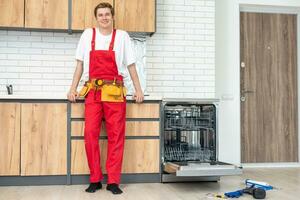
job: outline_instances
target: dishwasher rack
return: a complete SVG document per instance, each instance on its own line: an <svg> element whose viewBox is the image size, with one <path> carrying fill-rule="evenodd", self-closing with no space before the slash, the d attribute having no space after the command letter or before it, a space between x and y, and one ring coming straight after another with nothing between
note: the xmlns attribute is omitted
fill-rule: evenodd
<svg viewBox="0 0 300 200"><path fill-rule="evenodd" d="M164 111L164 161L194 161L207 162L216 161L216 147L215 120L215 114L216 110L214 105L198 105L169 105L165 106Z"/></svg>

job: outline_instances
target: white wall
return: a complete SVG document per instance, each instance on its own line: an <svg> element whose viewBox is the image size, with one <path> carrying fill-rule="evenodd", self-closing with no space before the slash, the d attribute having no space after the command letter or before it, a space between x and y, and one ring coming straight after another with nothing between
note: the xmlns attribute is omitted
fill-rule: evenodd
<svg viewBox="0 0 300 200"><path fill-rule="evenodd" d="M239 59L240 55L239 38L239 10L240 6L251 5L251 6L255 5L273 7L283 7L286 9L292 9L295 7L300 7L300 0L216 0L216 98L220 98L219 125L219 136L221 141L219 154L220 160L235 163L240 163L240 99L239 89L240 80Z"/></svg>
<svg viewBox="0 0 300 200"><path fill-rule="evenodd" d="M166 97L183 97L214 98L215 92L215 0L157 0L157 32L151 37L147 38L146 45L146 61L147 91L150 95ZM47 94L55 92L62 94L66 93L70 85L75 66L74 56L76 45L79 39L80 34L69 35L65 33L42 32L28 31L14 31L0 30L0 96L6 93L5 84L14 84L14 93L23 94Z"/></svg>
<svg viewBox="0 0 300 200"><path fill-rule="evenodd" d="M6 94L6 84L12 84L14 89L14 94L23 95L46 95L53 94L53 97L65 97L70 86L75 68L75 50L81 34L78 33L70 35L66 33L26 31L14 31L0 30L0 94ZM139 75L142 88L143 90L145 87L145 79L143 67L144 66L145 46L145 42L136 40L132 42L137 59L137 71ZM133 89L130 78L125 79L129 94L132 94ZM79 84L82 85L83 81Z"/></svg>
<svg viewBox="0 0 300 200"><path fill-rule="evenodd" d="M69 35L66 33L40 32L30 31L14 31L0 30L0 94L2 95L6 93L6 84L12 84L14 89L14 94L44 94L65 93L69 89L70 81L75 68L75 49L80 36L80 34Z"/></svg>
<svg viewBox="0 0 300 200"><path fill-rule="evenodd" d="M164 97L176 97L180 98L184 97L207 98L213 98L215 95L215 0L157 0L157 31L147 42L147 74L148 80L147 85L148 91L152 94L160 95Z"/></svg>

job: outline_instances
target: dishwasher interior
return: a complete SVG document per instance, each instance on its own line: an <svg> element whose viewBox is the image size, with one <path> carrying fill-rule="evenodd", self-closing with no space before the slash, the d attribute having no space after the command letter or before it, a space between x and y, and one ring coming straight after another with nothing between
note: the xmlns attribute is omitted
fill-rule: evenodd
<svg viewBox="0 0 300 200"><path fill-rule="evenodd" d="M170 105L165 107L164 137L164 161L177 162L197 161L202 162L212 162L216 161L216 156L215 113L215 109L214 105L204 105L200 106L194 105L186 106L172 106Z"/></svg>
<svg viewBox="0 0 300 200"><path fill-rule="evenodd" d="M162 160L162 182L168 182L190 180L203 180L214 181L219 180L220 176L237 174L241 173L241 169L236 166L221 162L218 161L217 150L218 150L217 129L217 109L216 105L212 103L182 102L164 102L162 108L163 116L161 144Z"/></svg>

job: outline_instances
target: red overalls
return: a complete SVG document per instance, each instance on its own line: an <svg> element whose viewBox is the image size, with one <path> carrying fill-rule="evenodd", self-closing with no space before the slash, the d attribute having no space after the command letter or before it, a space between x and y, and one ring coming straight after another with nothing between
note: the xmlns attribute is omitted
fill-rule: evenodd
<svg viewBox="0 0 300 200"><path fill-rule="evenodd" d="M120 183L120 178L123 155L125 134L126 101L124 97L124 102L105 102L101 101L101 88L97 91L92 89L87 95L85 101L85 126L84 135L86 152L90 173L90 182L93 183L101 181L103 177L100 165L99 136L100 135L101 123L103 116L105 120L108 139L108 143L106 167L108 177L107 184ZM114 80L115 77L118 80L123 81L123 77L119 75L115 58L115 54L113 50L116 31L114 28L112 35L112 38L110 43L109 50L95 50L95 28L93 28L93 33L91 45L89 68L89 79L99 79Z"/></svg>

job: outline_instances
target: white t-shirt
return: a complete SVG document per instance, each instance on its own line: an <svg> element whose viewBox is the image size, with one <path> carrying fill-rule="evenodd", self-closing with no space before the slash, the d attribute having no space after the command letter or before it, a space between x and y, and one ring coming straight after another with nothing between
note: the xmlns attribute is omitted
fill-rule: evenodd
<svg viewBox="0 0 300 200"><path fill-rule="evenodd" d="M126 67L136 62L133 50L131 41L128 33L122 30L116 30L114 45L115 57L119 75L126 76ZM84 67L82 79L86 81L89 76L89 54L91 50L91 42L93 33L92 28L87 28L82 34L78 43L76 54L76 59L82 61L83 61L83 69ZM95 50L108 50L112 37L112 33L109 35L102 35L97 27L96 29Z"/></svg>

